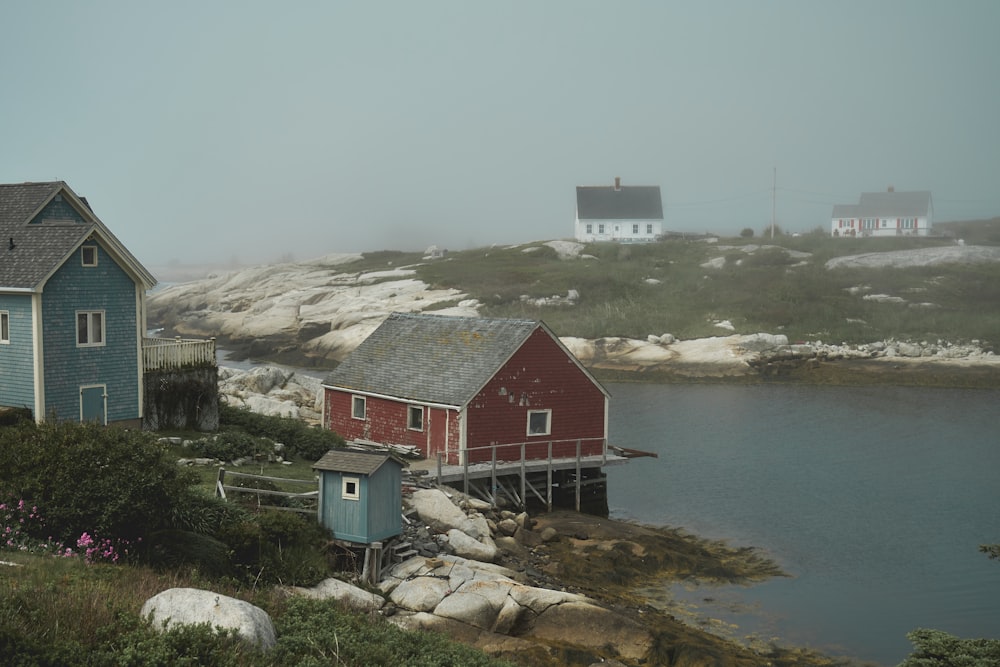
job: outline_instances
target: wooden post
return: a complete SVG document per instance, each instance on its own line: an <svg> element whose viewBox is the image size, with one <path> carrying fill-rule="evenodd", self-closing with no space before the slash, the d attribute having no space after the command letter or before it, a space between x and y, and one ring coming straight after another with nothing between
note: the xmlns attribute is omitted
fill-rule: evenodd
<svg viewBox="0 0 1000 667"><path fill-rule="evenodd" d="M552 459L552 454L553 446L552 441L548 441L548 446L547 482L547 511L551 513L553 504L553 497L552 486L553 482Z"/></svg>
<svg viewBox="0 0 1000 667"><path fill-rule="evenodd" d="M575 501L575 507L577 512L580 512L581 508L581 440L578 439L576 445L576 466L575 470L576 474Z"/></svg>
<svg viewBox="0 0 1000 667"><path fill-rule="evenodd" d="M439 487L441 483L442 475L442 453L438 451L437 456L437 477L436 482Z"/></svg>
<svg viewBox="0 0 1000 667"><path fill-rule="evenodd" d="M223 500L227 500L224 487L225 469L223 468L219 468L219 473L218 473L216 490L217 496L223 499Z"/></svg>
<svg viewBox="0 0 1000 667"><path fill-rule="evenodd" d="M496 452L496 443L491 444L491 483L490 496L493 500L492 501L493 506L496 507L497 489L497 484L496 467L497 463Z"/></svg>
<svg viewBox="0 0 1000 667"><path fill-rule="evenodd" d="M465 455L463 458L463 474L464 486L463 490L465 495L469 496L469 460L468 449L465 450Z"/></svg>
<svg viewBox="0 0 1000 667"><path fill-rule="evenodd" d="M526 491L526 443L521 443L521 484L520 493L522 501L522 510L526 509L526 502L527 498Z"/></svg>

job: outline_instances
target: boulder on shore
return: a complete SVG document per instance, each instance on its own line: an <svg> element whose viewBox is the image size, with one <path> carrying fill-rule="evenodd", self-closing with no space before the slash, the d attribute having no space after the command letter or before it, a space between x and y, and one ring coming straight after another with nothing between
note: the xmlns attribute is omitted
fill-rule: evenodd
<svg viewBox="0 0 1000 667"><path fill-rule="evenodd" d="M269 615L263 610L247 602L205 590L190 588L172 588L164 591L148 599L142 607L140 614L143 618L150 617L155 629L162 630L177 625L194 625L207 624L213 628L219 627L234 630L242 637L262 649L271 649L276 643L276 633Z"/></svg>

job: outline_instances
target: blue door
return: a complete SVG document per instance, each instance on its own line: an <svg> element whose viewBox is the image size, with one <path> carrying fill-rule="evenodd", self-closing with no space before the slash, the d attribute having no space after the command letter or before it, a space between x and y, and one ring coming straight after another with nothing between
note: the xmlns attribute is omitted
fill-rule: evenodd
<svg viewBox="0 0 1000 667"><path fill-rule="evenodd" d="M94 385L92 386L84 386L80 388L81 422L96 422L103 425L107 424L106 417L106 385Z"/></svg>

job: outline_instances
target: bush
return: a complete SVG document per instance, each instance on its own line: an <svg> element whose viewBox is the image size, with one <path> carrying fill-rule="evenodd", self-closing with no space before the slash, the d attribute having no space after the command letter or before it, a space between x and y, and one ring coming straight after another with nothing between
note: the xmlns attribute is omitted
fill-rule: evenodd
<svg viewBox="0 0 1000 667"><path fill-rule="evenodd" d="M316 461L330 449L344 446L344 440L340 435L317 426L311 426L297 419L286 417L271 417L254 413L246 409L222 405L220 409L220 426L237 428L285 445L287 449L286 458L295 457L310 461Z"/></svg>
<svg viewBox="0 0 1000 667"><path fill-rule="evenodd" d="M265 438L255 437L241 430L228 429L220 432L215 435L191 442L190 447L193 452L207 458L211 458L226 462L246 457L267 456L273 449L273 444Z"/></svg>
<svg viewBox="0 0 1000 667"><path fill-rule="evenodd" d="M52 537L68 544L75 544L84 531L100 539L136 540L157 529L169 527L167 519L178 500L197 479L168 459L166 447L145 434L114 428L66 423L22 424L0 430L0 486L7 494L37 507L46 524L36 529L45 533L32 535L42 540Z"/></svg>
<svg viewBox="0 0 1000 667"><path fill-rule="evenodd" d="M329 571L325 554L328 535L325 529L313 519L308 519L293 513L278 511L265 511L253 516L248 514L245 521L224 527L219 537L231 547L234 567L247 582L305 586L314 585L326 577Z"/></svg>
<svg viewBox="0 0 1000 667"><path fill-rule="evenodd" d="M898 667L994 667L1000 663L1000 639L962 639L939 630L917 629L906 635L914 645L915 651Z"/></svg>

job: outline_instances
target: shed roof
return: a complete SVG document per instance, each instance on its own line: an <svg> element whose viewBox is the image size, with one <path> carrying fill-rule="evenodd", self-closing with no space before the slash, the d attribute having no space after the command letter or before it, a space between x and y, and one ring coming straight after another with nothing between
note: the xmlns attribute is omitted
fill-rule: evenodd
<svg viewBox="0 0 1000 667"><path fill-rule="evenodd" d="M148 289L157 284L155 279L95 215L86 200L76 195L64 181L36 183L0 184L0 289L37 290L74 250L95 234L105 242L108 248L136 277ZM58 195L63 196L65 201L79 214L83 222L51 221L36 220L37 215Z"/></svg>
<svg viewBox="0 0 1000 667"><path fill-rule="evenodd" d="M458 407L467 403L520 347L535 330L541 327L558 342L557 338L538 320L455 317L431 314L393 313L322 382L326 386L410 400Z"/></svg>
<svg viewBox="0 0 1000 667"><path fill-rule="evenodd" d="M930 191L918 191L904 192L887 191L862 193L857 204L840 204L833 207L832 218L896 217L924 217L929 215L933 208L931 195Z"/></svg>
<svg viewBox="0 0 1000 667"><path fill-rule="evenodd" d="M355 474L370 475L377 471L385 462L390 461L402 467L404 464L390 455L386 454L339 449L331 449L312 466L314 470L325 470Z"/></svg>
<svg viewBox="0 0 1000 667"><path fill-rule="evenodd" d="M576 190L577 204L577 218L581 220L586 219L604 220L609 219L636 220L663 220L663 213L660 186L578 186Z"/></svg>

